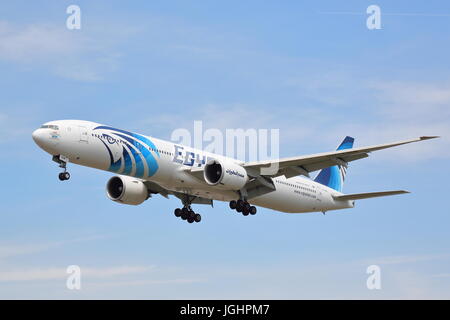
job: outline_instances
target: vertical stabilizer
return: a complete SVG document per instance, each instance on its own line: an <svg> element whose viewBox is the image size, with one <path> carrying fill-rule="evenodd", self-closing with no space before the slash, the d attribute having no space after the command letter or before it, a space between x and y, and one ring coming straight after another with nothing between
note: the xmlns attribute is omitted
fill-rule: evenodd
<svg viewBox="0 0 450 320"><path fill-rule="evenodd" d="M327 186L340 192L342 192L342 190L346 174L346 167L339 165L335 165L337 166L332 166L321 170L317 176L314 180L319 183ZM347 136L338 147L337 150L349 149L353 147L354 138Z"/></svg>

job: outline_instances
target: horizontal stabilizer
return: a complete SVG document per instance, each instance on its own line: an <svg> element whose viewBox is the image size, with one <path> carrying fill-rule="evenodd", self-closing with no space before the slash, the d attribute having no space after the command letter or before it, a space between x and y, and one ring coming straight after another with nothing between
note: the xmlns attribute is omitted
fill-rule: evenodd
<svg viewBox="0 0 450 320"><path fill-rule="evenodd" d="M373 192L367 193L349 194L336 196L332 197L336 200L357 200L370 198L387 196L401 194L409 193L408 191L402 190L397 190L393 191Z"/></svg>

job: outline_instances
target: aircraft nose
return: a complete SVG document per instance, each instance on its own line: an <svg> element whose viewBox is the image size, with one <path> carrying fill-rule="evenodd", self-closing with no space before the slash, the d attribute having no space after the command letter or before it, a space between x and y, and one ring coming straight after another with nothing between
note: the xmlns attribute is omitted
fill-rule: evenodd
<svg viewBox="0 0 450 320"><path fill-rule="evenodd" d="M42 129L37 129L32 133L32 137L36 144L41 147L44 146L45 142L45 140L44 133Z"/></svg>
<svg viewBox="0 0 450 320"><path fill-rule="evenodd" d="M35 142L37 142L37 141L39 138L39 129L38 129L34 131L33 130L32 137Z"/></svg>

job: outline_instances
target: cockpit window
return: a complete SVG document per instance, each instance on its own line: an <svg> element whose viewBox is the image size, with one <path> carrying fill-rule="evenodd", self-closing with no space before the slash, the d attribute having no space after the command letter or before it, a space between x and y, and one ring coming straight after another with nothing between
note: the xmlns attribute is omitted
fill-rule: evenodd
<svg viewBox="0 0 450 320"><path fill-rule="evenodd" d="M47 128L55 130L59 130L59 126L55 125L42 125L41 128Z"/></svg>

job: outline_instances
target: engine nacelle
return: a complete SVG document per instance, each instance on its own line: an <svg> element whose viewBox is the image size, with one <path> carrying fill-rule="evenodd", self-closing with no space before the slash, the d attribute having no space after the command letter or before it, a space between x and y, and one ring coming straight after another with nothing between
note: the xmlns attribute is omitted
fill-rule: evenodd
<svg viewBox="0 0 450 320"><path fill-rule="evenodd" d="M209 185L216 186L223 189L228 190L238 190L245 186L249 179L246 170L238 164L227 162L221 161L216 159L212 159L205 165L204 172L204 179Z"/></svg>
<svg viewBox="0 0 450 320"><path fill-rule="evenodd" d="M123 204L134 205L138 205L144 202L149 196L148 190L144 183L140 180L132 177L124 176L113 176L107 183L106 189L108 198L112 200Z"/></svg>

